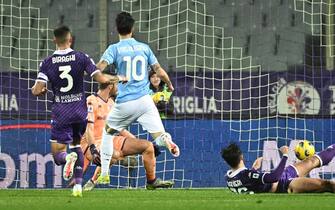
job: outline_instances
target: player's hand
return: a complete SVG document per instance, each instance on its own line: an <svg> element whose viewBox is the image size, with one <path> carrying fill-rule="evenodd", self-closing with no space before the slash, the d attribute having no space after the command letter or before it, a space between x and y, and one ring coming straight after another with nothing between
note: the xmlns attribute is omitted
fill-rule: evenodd
<svg viewBox="0 0 335 210"><path fill-rule="evenodd" d="M117 75L118 79L118 82L121 82L123 84L128 82L128 78L124 76L120 75Z"/></svg>
<svg viewBox="0 0 335 210"><path fill-rule="evenodd" d="M261 167L262 163L263 157L258 157L260 158L257 158L254 162L252 166L253 169L257 170Z"/></svg>
<svg viewBox="0 0 335 210"><path fill-rule="evenodd" d="M41 91L41 95L43 95L47 93L48 91L47 87L43 87Z"/></svg>
<svg viewBox="0 0 335 210"><path fill-rule="evenodd" d="M175 91L174 90L174 88L171 82L170 82L166 85L168 86L168 90L171 92Z"/></svg>
<svg viewBox="0 0 335 210"><path fill-rule="evenodd" d="M92 157L93 163L97 165L97 166L101 166L100 152L98 150L94 144L91 144L90 146L90 150Z"/></svg>
<svg viewBox="0 0 335 210"><path fill-rule="evenodd" d="M119 77L117 76L110 76L109 79L109 83L112 84L117 84L119 81Z"/></svg>
<svg viewBox="0 0 335 210"><path fill-rule="evenodd" d="M283 146L281 147L280 147L279 151L280 149L280 151L283 155L286 154L286 156L289 152L289 147L287 146Z"/></svg>
<svg viewBox="0 0 335 210"><path fill-rule="evenodd" d="M119 76L112 75L106 74L104 74L104 77L107 79L109 84L117 84L119 81Z"/></svg>

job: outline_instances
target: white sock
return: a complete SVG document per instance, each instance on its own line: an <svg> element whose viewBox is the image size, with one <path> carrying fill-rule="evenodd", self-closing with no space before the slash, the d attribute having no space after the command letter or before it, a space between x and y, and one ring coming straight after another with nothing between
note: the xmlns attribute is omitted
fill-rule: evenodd
<svg viewBox="0 0 335 210"><path fill-rule="evenodd" d="M73 188L75 190L81 190L82 188L81 184L75 184Z"/></svg>
<svg viewBox="0 0 335 210"><path fill-rule="evenodd" d="M165 139L164 138L167 133L163 133L160 135L155 139L154 138L154 142L156 143L156 145L164 147L166 146Z"/></svg>
<svg viewBox="0 0 335 210"><path fill-rule="evenodd" d="M104 176L109 175L110 163L113 153L113 140L114 136L111 135L106 132L104 128L103 132L101 148L100 154L101 152L101 175Z"/></svg>

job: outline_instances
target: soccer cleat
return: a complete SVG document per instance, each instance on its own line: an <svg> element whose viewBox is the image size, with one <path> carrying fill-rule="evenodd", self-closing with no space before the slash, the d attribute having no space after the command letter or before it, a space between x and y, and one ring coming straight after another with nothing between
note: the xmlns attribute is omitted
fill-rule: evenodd
<svg viewBox="0 0 335 210"><path fill-rule="evenodd" d="M108 175L102 176L104 175L100 175L97 180L97 184L110 184L110 176Z"/></svg>
<svg viewBox="0 0 335 210"><path fill-rule="evenodd" d="M66 156L66 161L63 171L63 176L64 180L68 181L69 180L72 178L74 170L75 163L77 160L77 154L74 152L72 152Z"/></svg>
<svg viewBox="0 0 335 210"><path fill-rule="evenodd" d="M84 184L83 190L86 191L90 191L94 189L95 185L95 184L90 178L90 181L89 179L85 185Z"/></svg>
<svg viewBox="0 0 335 210"><path fill-rule="evenodd" d="M81 185L75 185L73 188L72 192L72 196L77 197L82 197L82 189Z"/></svg>
<svg viewBox="0 0 335 210"><path fill-rule="evenodd" d="M168 180L164 181L158 178L154 181L154 182L150 184L148 182L146 185L146 189L149 190L154 190L158 188L171 188L174 184L175 183L171 180Z"/></svg>
<svg viewBox="0 0 335 210"><path fill-rule="evenodd" d="M179 157L180 153L180 151L178 145L173 142L171 137L170 134L166 133L163 133L161 137L165 143L166 147L174 157Z"/></svg>

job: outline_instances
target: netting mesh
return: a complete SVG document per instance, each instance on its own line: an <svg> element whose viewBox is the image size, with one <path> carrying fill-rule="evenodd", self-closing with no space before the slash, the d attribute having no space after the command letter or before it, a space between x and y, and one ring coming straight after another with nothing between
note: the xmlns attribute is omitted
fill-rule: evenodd
<svg viewBox="0 0 335 210"><path fill-rule="evenodd" d="M96 60L100 58L102 50L97 45L103 40L97 34L106 30L113 31L111 41L117 41L113 19L119 11L129 11L136 20L135 38L148 43L154 51L163 67L168 69L176 89L173 98L175 113L172 118L163 122L182 150L182 158L175 160L165 154L158 161L158 176L182 181L176 186L216 187L225 185L223 175L227 168L223 164L219 154L221 146L226 145L231 141L238 141L245 152L245 158L248 164L258 156L265 156L263 170L270 170L278 161L279 155L277 147L286 144L293 148L298 139L308 139L314 143L318 151L333 143L334 86L333 82L334 56L334 2L324 0L313 1L303 0L257 0L243 1L227 0L215 1L193 0L132 0L108 1L107 12L107 26L102 24L106 18L92 15L102 11L99 5L86 0L70 1L0 0L0 36L1 92L0 96L1 108L1 123L2 129L0 133L1 159L7 163L0 163L0 176L8 180L15 180L11 186L20 187L36 186L37 179L31 178L28 185L21 185L21 172L26 170L18 167L21 155L17 157L12 165L11 154L35 154L35 159L49 152L48 147L43 148L16 141L15 146L8 143L8 139L23 139L27 137L36 143L41 140L47 146L49 128L20 129L17 135L12 136L4 126L37 123L29 121L34 118L46 126L50 116L50 99L44 97L36 99L30 95L29 90L35 78L39 62L53 51L51 28L62 23L70 25L76 35L75 48L87 52ZM112 187L144 187L145 177L140 157L126 161L126 165L139 164L133 169L127 169L122 164L113 168ZM333 169L332 165L319 171L314 171L311 176L333 177ZM149 138L135 123L130 129L141 138ZM87 93L93 92L95 88L94 83L87 81ZM17 166L15 173L9 172L8 165ZM46 171L58 180L58 175L48 168ZM292 151L289 162L296 161ZM32 165L28 172L36 171ZM56 181L58 187L62 182ZM38 182L43 186L49 184Z"/></svg>
<svg viewBox="0 0 335 210"><path fill-rule="evenodd" d="M63 187L67 185L61 180L61 167L53 166L53 160L49 150L50 120L52 96L50 91L47 96L35 98L31 95L30 89L36 78L40 62L54 51L54 45L52 41L52 28L62 23L65 17L61 15L58 23L49 24L52 20L52 15L59 15L55 10L61 11L74 8L65 8L63 2L48 2L29 0L25 1L7 0L1 0L0 5L1 12L0 19L1 36L0 41L1 72L1 92L6 93L1 95L2 111L8 111L1 114L0 143L1 160L0 169L1 187L19 187L23 188L32 187L42 188L47 187ZM137 188L144 187L146 182L145 173L141 157L137 156L114 165L111 174L112 179L111 186L118 188L133 187ZM173 179L176 183L175 187L192 187L192 181L185 178L184 170L176 167L175 160L163 153L157 160L157 176L167 179ZM68 18L73 25L80 21L80 15L82 11L89 13L93 6L87 2L77 1L79 2L71 2L75 8L75 16ZM87 95L98 91L96 86L89 78L86 82ZM147 139L148 135L139 129L139 125L135 123L131 128L136 135ZM84 42L88 45L95 40L81 41L79 34L76 43ZM93 167L87 172L86 179L93 175ZM74 33L80 34L80 26L74 27ZM91 18L89 14L87 26L90 27ZM12 135L12 129L18 129L16 135ZM12 144L6 145L12 139Z"/></svg>
<svg viewBox="0 0 335 210"><path fill-rule="evenodd" d="M315 48L319 51L325 50L332 57L333 31L333 4L328 1L251 1L247 2L227 1L209 2L189 0L133 1L123 0L121 4L121 10L130 12L137 21L138 32L145 34L148 42L157 48L159 52L175 63L176 77L182 77L186 81L179 86L181 95L198 97L202 106L199 111L192 106L189 110L176 110L182 113L189 113L183 118L204 119L220 120L228 124L217 124L204 129L204 141L211 141L205 136L212 132L218 133L216 130L229 125L229 134L221 133L221 145L225 145L230 140L237 140L247 147L247 160L266 154L266 149L270 149L273 153L277 153L277 148L267 148L268 142L275 141L278 146L286 144L294 148L297 139L307 139L313 142L320 151L324 146L324 139L320 135L316 136L315 131L319 131L313 118L306 120L306 115L323 115L325 110L320 104L320 94L313 88L319 85L310 72L310 68L322 68L312 61L319 57L325 63L330 58L320 56L315 49L309 52L307 48ZM212 3L212 8L220 4L223 15L231 9L230 17L217 15L228 27L219 27L220 23L207 11ZM310 43L302 37L308 37L310 34L320 39L320 45L314 42ZM269 170L274 159L264 159L265 168ZM261 25L257 25L257 15L258 9L262 15ZM273 40L269 40L262 33L269 32L273 34ZM192 130L197 128L196 121L193 126L188 124L184 129ZM267 59L274 60L273 64L266 65ZM290 158L290 162L296 161L292 152ZM240 42L241 36L245 36L246 43ZM270 71L280 67L278 74ZM332 76L319 75L326 80ZM209 107L212 98L215 107ZM232 18L232 26L226 23ZM296 57L297 50L302 57ZM212 171L205 169L204 173ZM274 20L281 18L285 21ZM289 15L286 10L291 10Z"/></svg>

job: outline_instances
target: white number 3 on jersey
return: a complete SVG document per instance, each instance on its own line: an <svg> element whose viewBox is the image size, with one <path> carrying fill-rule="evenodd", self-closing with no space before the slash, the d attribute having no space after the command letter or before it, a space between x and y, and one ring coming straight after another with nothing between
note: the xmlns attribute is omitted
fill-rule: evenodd
<svg viewBox="0 0 335 210"><path fill-rule="evenodd" d="M61 66L59 67L59 71L63 72L58 76L62 79L67 79L68 85L65 87L60 88L60 91L63 92L67 92L71 90L73 86L73 79L71 75L69 74L71 70L71 66L69 65L65 65L67 66Z"/></svg>

